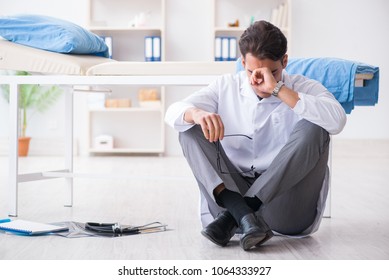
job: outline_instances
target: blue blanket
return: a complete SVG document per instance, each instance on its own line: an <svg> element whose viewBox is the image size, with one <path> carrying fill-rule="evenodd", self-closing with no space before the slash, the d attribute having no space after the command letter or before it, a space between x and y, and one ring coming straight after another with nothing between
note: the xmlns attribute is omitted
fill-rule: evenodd
<svg viewBox="0 0 389 280"><path fill-rule="evenodd" d="M351 113L355 105L362 106L373 106L378 102L379 82L379 68L377 67L358 62L334 58L291 58L286 69L289 74L300 74L321 82L337 99L340 102L347 113ZM373 74L373 79L364 81L364 87L355 87L355 78L357 73L369 73Z"/></svg>
<svg viewBox="0 0 389 280"><path fill-rule="evenodd" d="M376 67L358 62L357 67L356 74L361 73L369 73L374 75L373 79L364 81L364 87L356 87L354 90L354 104L360 106L369 106L374 105L378 102L379 84L379 67Z"/></svg>

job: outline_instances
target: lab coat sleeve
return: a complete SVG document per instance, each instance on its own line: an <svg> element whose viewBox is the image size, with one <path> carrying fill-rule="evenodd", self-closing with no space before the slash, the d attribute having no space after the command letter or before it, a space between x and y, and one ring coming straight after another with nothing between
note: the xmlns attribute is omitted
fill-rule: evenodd
<svg viewBox="0 0 389 280"><path fill-rule="evenodd" d="M187 130L194 126L194 124L186 122L184 119L184 115L186 111L190 108L198 108L204 110L208 112L217 112L218 96L218 90L221 77L208 86L194 93L188 97L181 101L173 103L167 110L165 116L165 122L170 126L177 130L177 131L182 132Z"/></svg>
<svg viewBox="0 0 389 280"><path fill-rule="evenodd" d="M194 107L192 104L184 102L176 102L171 105L167 110L165 116L165 121L168 125L172 127L178 131L181 132L185 131L191 128L194 124L189 123L184 120L184 115L187 109Z"/></svg>
<svg viewBox="0 0 389 280"><path fill-rule="evenodd" d="M296 114L305 119L320 126L328 131L329 133L334 135L340 133L343 129L346 123L347 118L344 110L340 103L335 98L326 88L319 83L312 83L306 92L297 91L300 99L293 109Z"/></svg>

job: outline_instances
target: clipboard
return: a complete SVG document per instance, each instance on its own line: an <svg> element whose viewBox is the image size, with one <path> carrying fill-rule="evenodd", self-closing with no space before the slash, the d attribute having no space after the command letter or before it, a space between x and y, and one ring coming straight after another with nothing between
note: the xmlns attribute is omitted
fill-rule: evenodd
<svg viewBox="0 0 389 280"><path fill-rule="evenodd" d="M55 225L36 222L18 219L19 220L15 220L8 222L0 223L0 230L16 234L26 235L30 236L47 234L59 232L68 231L68 226L59 226Z"/></svg>

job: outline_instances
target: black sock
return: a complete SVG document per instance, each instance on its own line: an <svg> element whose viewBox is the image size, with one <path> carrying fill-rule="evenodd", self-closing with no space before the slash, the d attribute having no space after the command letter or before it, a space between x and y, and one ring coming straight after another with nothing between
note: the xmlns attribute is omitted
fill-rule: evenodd
<svg viewBox="0 0 389 280"><path fill-rule="evenodd" d="M238 225L240 224L240 221L245 214L253 213L253 211L246 203L245 199L238 193L231 191L227 189L225 189L219 193L216 197L216 202L221 206L226 208L231 214L234 218Z"/></svg>
<svg viewBox="0 0 389 280"><path fill-rule="evenodd" d="M259 209L262 204L261 200L257 197L255 196L253 197L244 197L244 199L249 207L255 212Z"/></svg>

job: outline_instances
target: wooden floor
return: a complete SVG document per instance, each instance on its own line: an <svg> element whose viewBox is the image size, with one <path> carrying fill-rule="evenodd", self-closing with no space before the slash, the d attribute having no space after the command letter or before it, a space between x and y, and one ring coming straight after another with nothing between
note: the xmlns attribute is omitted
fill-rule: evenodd
<svg viewBox="0 0 389 280"><path fill-rule="evenodd" d="M81 157L75 159L75 171L80 172L103 174L116 173L119 178L79 178L75 180L74 198L74 206L70 208L63 207L64 197L64 183L62 179L49 180L20 184L19 191L19 218L43 222L75 221L80 222L117 222L135 225L158 221L168 224L168 231L159 233L145 234L115 238L90 237L73 239L56 236L30 237L17 236L9 234L0 234L0 259L18 260L43 259L86 259L97 260L101 259L190 260L228 259L232 260L255 259L281 260L298 259L331 259L335 260L348 259L354 260L389 259L389 141L364 141L333 140L332 207L332 218L324 218L318 232L308 238L298 239L275 237L260 248L246 252L240 249L237 237L226 248L220 248L206 240L200 233L201 228L198 215L198 189L184 158L180 157ZM53 170L62 168L62 159L54 157L29 157L20 159L20 171L31 172L39 170ZM6 189L8 162L7 157L0 157L0 218L7 217Z"/></svg>

